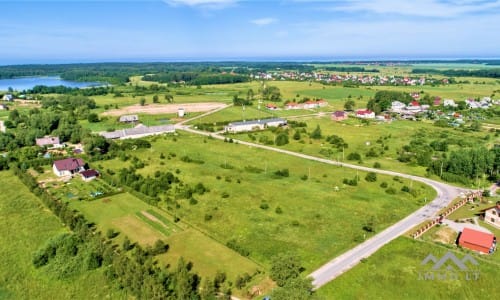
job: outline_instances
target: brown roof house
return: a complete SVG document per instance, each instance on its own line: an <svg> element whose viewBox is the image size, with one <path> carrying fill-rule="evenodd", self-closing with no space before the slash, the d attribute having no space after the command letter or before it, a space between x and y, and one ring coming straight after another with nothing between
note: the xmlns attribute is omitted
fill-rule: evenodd
<svg viewBox="0 0 500 300"><path fill-rule="evenodd" d="M56 175L60 177L62 176L66 176L78 173L85 170L84 165L84 161L80 158L68 158L66 159L54 161L53 166L53 171Z"/></svg>
<svg viewBox="0 0 500 300"><path fill-rule="evenodd" d="M83 180L86 181L90 181L98 177L99 176L99 172L95 170L91 169L87 170L85 170L80 172L80 176L81 175Z"/></svg>
<svg viewBox="0 0 500 300"><path fill-rule="evenodd" d="M337 121L342 121L348 118L348 114L344 111L335 111L331 116L332 120Z"/></svg>

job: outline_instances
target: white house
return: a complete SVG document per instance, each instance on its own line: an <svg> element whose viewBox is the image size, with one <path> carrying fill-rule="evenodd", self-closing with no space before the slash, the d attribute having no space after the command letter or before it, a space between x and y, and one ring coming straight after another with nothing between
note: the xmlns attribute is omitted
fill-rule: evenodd
<svg viewBox="0 0 500 300"><path fill-rule="evenodd" d="M484 221L498 228L500 228L500 201L497 201L495 206L488 208L484 210Z"/></svg>
<svg viewBox="0 0 500 300"><path fill-rule="evenodd" d="M256 130L262 130L268 127L276 127L283 126L287 125L287 121L285 119L277 118L273 118L271 119L267 119L250 121L234 122L228 124L225 128L225 132L233 133L249 131Z"/></svg>
<svg viewBox="0 0 500 300"><path fill-rule="evenodd" d="M396 112L400 112L402 111L406 108L406 104L402 102L398 101L393 101L391 104L391 111Z"/></svg>
<svg viewBox="0 0 500 300"><path fill-rule="evenodd" d="M443 106L447 107L448 106L452 107L456 107L458 106L453 99L444 99L443 104Z"/></svg>
<svg viewBox="0 0 500 300"><path fill-rule="evenodd" d="M375 117L375 113L372 111L367 109L365 110L357 110L356 113L356 117L366 119L374 119Z"/></svg>
<svg viewBox="0 0 500 300"><path fill-rule="evenodd" d="M53 166L53 171L56 175L60 177L63 176L71 175L85 170L84 165L84 161L80 158L68 158L66 159L54 161Z"/></svg>
<svg viewBox="0 0 500 300"><path fill-rule="evenodd" d="M60 143L59 137L47 136L46 136L42 138L36 138L36 145L40 147L49 146L53 148L60 148L64 146L61 144Z"/></svg>
<svg viewBox="0 0 500 300"><path fill-rule="evenodd" d="M11 94L5 94L2 99L2 100L7 101L13 101L14 99L13 95Z"/></svg>

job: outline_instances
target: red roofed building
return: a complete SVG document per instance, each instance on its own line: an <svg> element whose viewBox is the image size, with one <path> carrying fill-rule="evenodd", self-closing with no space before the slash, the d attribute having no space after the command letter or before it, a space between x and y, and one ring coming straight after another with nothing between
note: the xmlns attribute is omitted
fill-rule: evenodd
<svg viewBox="0 0 500 300"><path fill-rule="evenodd" d="M459 239L459 246L476 251L484 253L490 253L490 250L493 250L496 245L496 240L493 234L475 230L465 227L462 232Z"/></svg>
<svg viewBox="0 0 500 300"><path fill-rule="evenodd" d="M357 110L356 113L356 117L361 118L367 119L371 119L375 118L375 113L372 111L367 109L365 110Z"/></svg>
<svg viewBox="0 0 500 300"><path fill-rule="evenodd" d="M267 103L269 104L266 104L266 108L270 110L277 110L277 106L271 103Z"/></svg>
<svg viewBox="0 0 500 300"><path fill-rule="evenodd" d="M85 170L84 165L84 161L80 158L68 158L66 159L54 161L53 166L53 170L56 175L60 177L61 176L71 175Z"/></svg>

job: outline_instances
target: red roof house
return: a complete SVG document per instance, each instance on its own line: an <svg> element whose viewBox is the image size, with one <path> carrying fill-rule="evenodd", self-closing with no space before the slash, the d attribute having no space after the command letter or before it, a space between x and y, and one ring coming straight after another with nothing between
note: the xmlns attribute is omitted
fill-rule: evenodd
<svg viewBox="0 0 500 300"><path fill-rule="evenodd" d="M271 103L267 103L269 104L266 104L266 108L270 110L277 110L277 106Z"/></svg>
<svg viewBox="0 0 500 300"><path fill-rule="evenodd" d="M84 165L84 161L80 158L68 158L66 159L54 161L53 165L53 169L54 173L58 176L63 176L78 173L85 170Z"/></svg>
<svg viewBox="0 0 500 300"><path fill-rule="evenodd" d="M459 239L459 245L465 248L484 253L490 253L490 249L492 249L495 245L495 238L493 234L475 230L465 227L462 232Z"/></svg>
<svg viewBox="0 0 500 300"><path fill-rule="evenodd" d="M356 117L360 118L371 119L375 118L375 113L372 111L368 109L364 109L366 110L357 110L356 113Z"/></svg>

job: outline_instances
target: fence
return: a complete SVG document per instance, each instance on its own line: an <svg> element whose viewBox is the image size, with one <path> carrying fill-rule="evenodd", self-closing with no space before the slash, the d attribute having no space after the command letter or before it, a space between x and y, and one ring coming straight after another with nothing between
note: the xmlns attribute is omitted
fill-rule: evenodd
<svg viewBox="0 0 500 300"><path fill-rule="evenodd" d="M461 207L467 203L472 203L476 197L477 198L482 199L482 191L477 191L475 192L471 192L465 196L465 198L460 201L452 206L448 208L438 217L422 226L411 235L415 239L422 235L430 229L437 224L442 222L442 220Z"/></svg>

